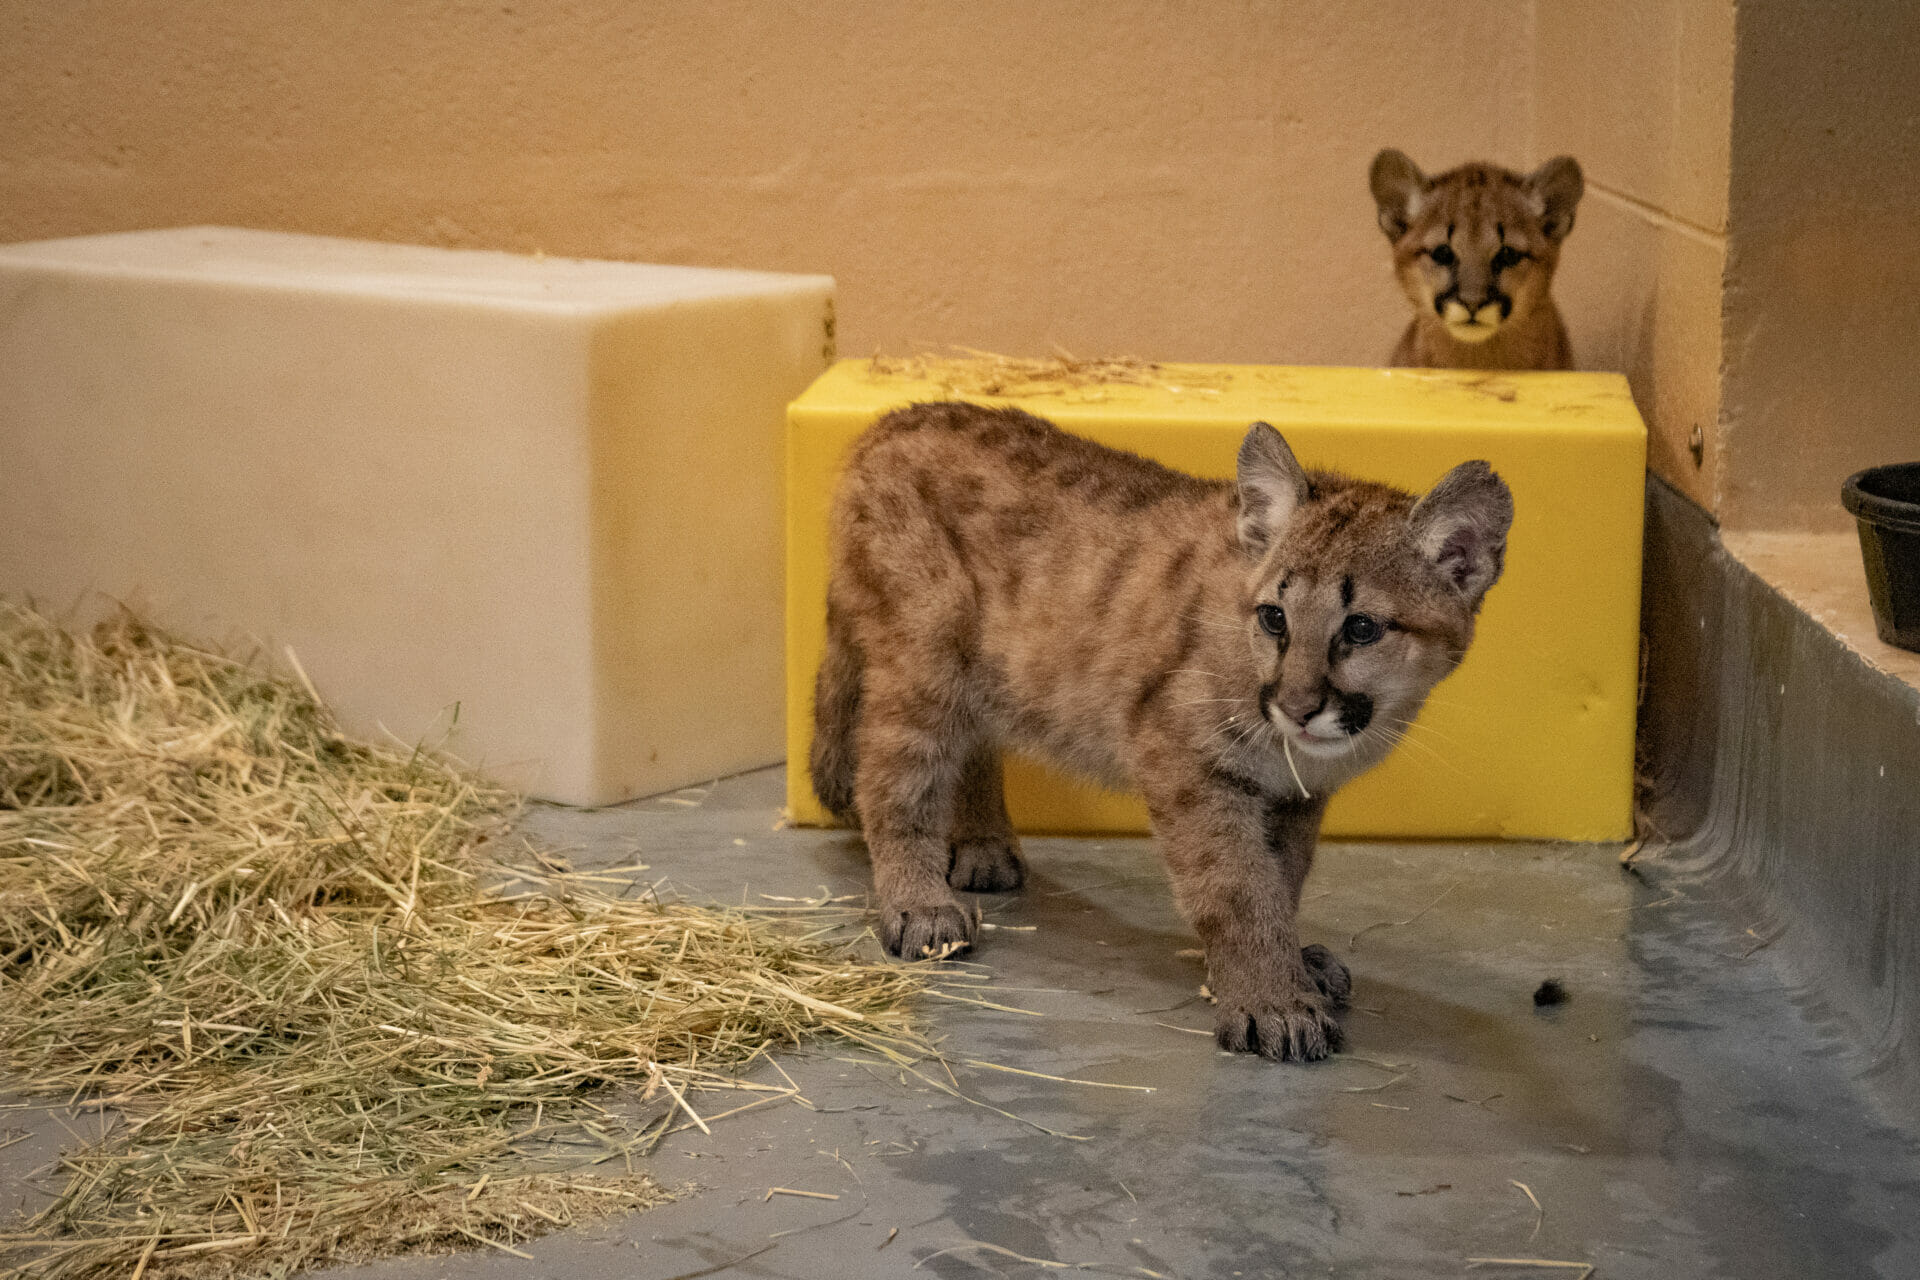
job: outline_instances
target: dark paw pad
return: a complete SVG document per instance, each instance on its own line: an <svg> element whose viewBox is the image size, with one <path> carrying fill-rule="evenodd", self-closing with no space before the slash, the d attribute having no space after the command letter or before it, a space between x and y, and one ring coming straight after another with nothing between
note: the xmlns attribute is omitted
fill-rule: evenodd
<svg viewBox="0 0 1920 1280"><path fill-rule="evenodd" d="M1279 1000L1229 1004L1223 1001L1216 1011L1215 1039L1221 1048L1231 1051L1256 1053L1273 1060L1304 1062L1323 1059L1340 1046L1342 1039L1341 1027L1318 996L1303 995L1294 1001Z"/></svg>
<svg viewBox="0 0 1920 1280"><path fill-rule="evenodd" d="M974 838L954 841L950 848L950 867L947 878L949 885L956 890L980 893L1015 891L1024 883L1024 864L1012 840L1007 838Z"/></svg>
<svg viewBox="0 0 1920 1280"><path fill-rule="evenodd" d="M1317 989L1335 1011L1347 1009L1351 1002L1352 979L1348 968L1323 945L1313 944L1302 949L1301 956L1309 976Z"/></svg>
<svg viewBox="0 0 1920 1280"><path fill-rule="evenodd" d="M881 910L881 939L888 952L907 960L938 959L968 949L974 940L975 917L955 904Z"/></svg>

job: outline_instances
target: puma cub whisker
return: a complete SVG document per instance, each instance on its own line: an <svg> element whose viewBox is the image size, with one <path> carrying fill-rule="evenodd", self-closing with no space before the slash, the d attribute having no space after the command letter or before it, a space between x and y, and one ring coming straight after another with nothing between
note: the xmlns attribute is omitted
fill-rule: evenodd
<svg viewBox="0 0 1920 1280"><path fill-rule="evenodd" d="M1302 947L1295 916L1329 794L1383 758L1471 643L1479 604L1500 574L1513 507L1506 485L1481 461L1459 465L1424 496L1301 466L1273 427L1254 423L1239 450L1237 482L1202 480L1079 438L1019 409L927 402L889 413L856 442L833 503L827 651L817 678L812 781L828 808L861 826L870 852L884 945L912 959L972 944L976 917L954 893L1017 890L1025 869L1002 796L1001 750L1014 747L1106 784L1142 792L1179 906L1204 943L1220 1045L1283 1059L1319 1059L1337 1045L1349 974L1322 946Z"/></svg>
<svg viewBox="0 0 1920 1280"><path fill-rule="evenodd" d="M1469 163L1430 178L1403 152L1387 148L1374 157L1369 183L1377 205L1379 226L1392 243L1395 273L1414 313L1389 361L1394 366L1520 370L1571 370L1574 360L1565 326L1549 292L1560 248L1571 229L1585 183L1578 163L1560 155L1527 176L1485 163Z"/></svg>

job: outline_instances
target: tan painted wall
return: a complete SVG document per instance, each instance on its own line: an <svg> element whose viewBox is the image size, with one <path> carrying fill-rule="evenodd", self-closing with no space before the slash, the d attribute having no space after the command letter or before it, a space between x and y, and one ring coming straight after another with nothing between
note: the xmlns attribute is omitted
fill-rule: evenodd
<svg viewBox="0 0 1920 1280"><path fill-rule="evenodd" d="M1716 511L1722 478L1721 383L1721 294L1726 255L1735 22L1732 0L1620 0L1617 4L1539 4L1534 82L1537 155L1572 153L1582 162L1589 186L1558 277L1558 293L1583 366L1626 371L1651 432L1649 466L1709 510ZM1689 442L1700 431L1698 460Z"/></svg>
<svg viewBox="0 0 1920 1280"><path fill-rule="evenodd" d="M202 0L153 7L129 0L0 1L0 241L204 221L558 254L833 273L837 276L844 352L944 344L1227 360L1370 363L1383 359L1404 320L1363 180L1377 147L1399 145L1432 171L1475 155L1524 166L1564 150L1582 159L1590 189L1562 264L1559 293L1582 367L1624 369L1653 431L1651 466L1728 524L1761 528L1840 527L1830 491L1855 466L1920 452L1920 255L1919 8L1886 0L1747 0L1662 0L1312 6L1258 0L789 4L760 0L545 0L544 4L361 0L321 6Z"/></svg>
<svg viewBox="0 0 1920 1280"><path fill-rule="evenodd" d="M1853 522L1837 502L1841 483L1854 470L1880 463L1920 460L1920 6L1889 0L1742 0L1736 68L1731 200L1734 231L1727 275L1725 411L1730 425L1722 522L1729 527L1762 530L1850 530Z"/></svg>
<svg viewBox="0 0 1920 1280"><path fill-rule="evenodd" d="M1373 151L1397 144L1434 167L1482 154L1514 164L1528 160L1531 0L1441 6L1422 0L1343 6L1208 1L777 4L762 0L364 1L316 5L190 0L159 6L126 0L0 1L0 240L202 222L573 255L831 273L838 278L844 352L955 342L1015 351L1129 352L1168 358L1364 363L1383 360L1404 320L1364 181Z"/></svg>
<svg viewBox="0 0 1920 1280"><path fill-rule="evenodd" d="M1850 529L1836 495L1846 474L1873 463L1920 458L1920 136L1920 8L1891 0L1743 0L1736 10L1729 0L1625 0L1609 5L1539 4L1534 86L1535 152L1574 152L1587 168L1589 195L1559 283L1583 364L1626 370L1652 429L1650 465L1732 530L1794 532ZM1701 430L1699 459L1687 445L1695 426Z"/></svg>

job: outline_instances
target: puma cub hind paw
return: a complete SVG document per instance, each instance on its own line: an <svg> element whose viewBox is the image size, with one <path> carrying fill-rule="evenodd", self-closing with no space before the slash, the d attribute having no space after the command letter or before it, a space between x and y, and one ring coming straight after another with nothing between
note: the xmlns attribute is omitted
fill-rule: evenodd
<svg viewBox="0 0 1920 1280"><path fill-rule="evenodd" d="M1020 889L1024 882L1024 863L1009 839L990 837L955 840L950 848L950 868L946 879L954 890L981 893L1009 892Z"/></svg>
<svg viewBox="0 0 1920 1280"><path fill-rule="evenodd" d="M881 915L881 936L883 944L889 953L907 960L941 959L972 947L978 920L973 913L964 911L956 902L903 908L883 908Z"/></svg>
<svg viewBox="0 0 1920 1280"><path fill-rule="evenodd" d="M1237 1002L1222 1001L1216 1011L1215 1037L1220 1048L1235 1052L1251 1052L1276 1061L1319 1061L1341 1046L1342 1029L1319 995L1302 994L1291 1000L1280 999Z"/></svg>

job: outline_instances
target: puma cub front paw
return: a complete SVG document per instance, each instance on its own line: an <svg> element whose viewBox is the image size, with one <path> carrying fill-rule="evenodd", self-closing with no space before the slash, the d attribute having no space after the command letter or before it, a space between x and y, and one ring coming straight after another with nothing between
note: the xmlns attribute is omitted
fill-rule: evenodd
<svg viewBox="0 0 1920 1280"><path fill-rule="evenodd" d="M1323 1059L1341 1046L1343 1034L1330 1001L1316 992L1295 991L1237 1000L1221 997L1215 1008L1215 1039L1220 1048L1232 1051L1250 1052L1279 1061L1309 1062Z"/></svg>

